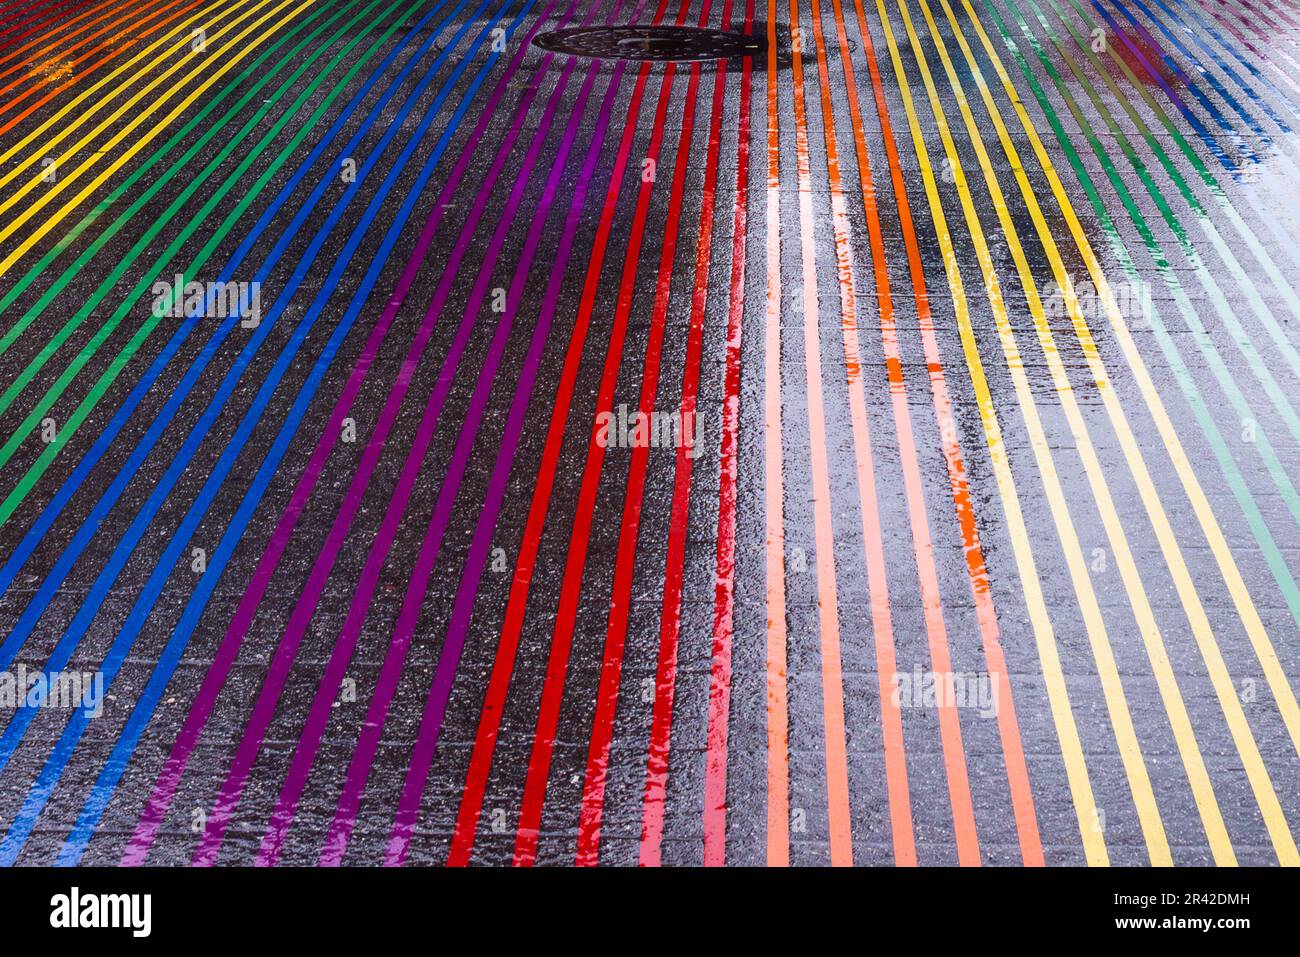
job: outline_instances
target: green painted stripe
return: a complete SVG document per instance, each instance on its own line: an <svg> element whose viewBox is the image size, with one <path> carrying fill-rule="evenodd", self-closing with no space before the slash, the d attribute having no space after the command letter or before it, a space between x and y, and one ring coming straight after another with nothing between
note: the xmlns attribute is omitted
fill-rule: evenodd
<svg viewBox="0 0 1300 957"><path fill-rule="evenodd" d="M4 354L106 244L177 175L183 172L196 155L281 71L291 63L293 58L358 1L354 0L306 37L217 121L163 174L82 253L0 340L0 355ZM244 72L229 84L114 191L104 199L23 276L0 301L0 314L7 310L62 252L75 243L82 233L134 187L188 135L249 78L257 74L264 62L298 33L330 8L327 4L303 20L259 56ZM61 328L0 397L0 415L7 409L53 354L74 333L85 317L81 311ZM229 142L223 152L190 184L189 197L267 113L284 97L284 86L275 97L265 103ZM147 242L170 223L176 203L171 210L158 219L129 255L129 265ZM290 79L295 81L319 53L298 69ZM115 277L97 290L106 294L116 281Z"/></svg>
<svg viewBox="0 0 1300 957"><path fill-rule="evenodd" d="M1123 130L1119 127L1076 61L1062 44L1035 0L1026 0L1032 3L1039 22L1084 89L1138 175L1182 249L1193 270L1209 294L1209 299L1266 392L1273 401L1295 439L1300 442L1300 416L1258 352L1249 334L1227 303L1227 297L1212 272L1204 263L1189 236ZM1159 244L1150 233L1144 217L1138 210L1135 222L1163 275L1190 328L1195 332L1203 348L1216 349L1208 340L1204 325L1188 300L1176 276L1165 275L1171 268ZM1049 62L1049 71L1083 131L1091 137L1091 126L1078 110L1074 101ZM1098 143L1094 149L1125 204L1131 203L1131 195L1123 182L1118 180L1105 152ZM1037 43L1017 8L1010 7L1032 43Z"/></svg>
<svg viewBox="0 0 1300 957"><path fill-rule="evenodd" d="M1252 307L1295 373L1300 376L1300 355L1271 309L1266 304L1254 280L1248 275L1222 237L1216 225L1142 119L1133 108L1130 100L1116 85L1109 72L1101 66L1088 43L1083 41L1056 0L1049 0L1082 50L1099 72L1196 215L1199 224L1245 293ZM1106 47L1111 58L1118 66L1189 162L1237 233L1250 250L1294 315L1300 315L1300 298L1279 271L1251 228L1244 221L1216 179L1167 114L1136 77L1109 42ZM1089 30L1098 28L1078 0L1069 0Z"/></svg>

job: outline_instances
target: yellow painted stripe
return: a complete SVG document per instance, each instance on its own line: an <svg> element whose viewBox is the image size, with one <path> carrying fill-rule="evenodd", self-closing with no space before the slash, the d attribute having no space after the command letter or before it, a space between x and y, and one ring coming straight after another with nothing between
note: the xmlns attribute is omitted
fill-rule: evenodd
<svg viewBox="0 0 1300 957"><path fill-rule="evenodd" d="M0 154L1 167L34 141L39 144L37 151L15 167L0 175L0 187L4 186L45 157L49 156L50 150L70 135L133 82L143 77L164 58L184 48L190 48L192 41L192 29L197 25L206 26L217 22L246 0L235 0L218 14L206 9L183 21L77 96L31 132ZM76 108L87 101L92 102L92 107L71 121L67 120ZM169 49L156 55L166 42L182 34L183 38ZM100 97L95 96L107 86L112 95ZM44 135L57 126L59 130L47 139ZM139 64L144 65L132 74L132 68Z"/></svg>
<svg viewBox="0 0 1300 957"><path fill-rule="evenodd" d="M1085 423L1074 397L1038 294L1033 275L965 93L926 0L918 0L972 142L1029 304L1038 334L1091 487L1153 671L1216 863L1235 866L1236 860L1204 762L1155 617ZM1065 291L1066 305L1076 329L1084 322L1066 269L1052 238L1009 138L1002 139L1046 252L1055 279ZM1082 344L1103 403L1118 402L1091 342ZM906 0L897 0L914 44L919 48ZM1000 137L1005 137L1005 128L994 114ZM1139 485L1150 478L1134 474ZM967 60L976 77L978 66Z"/></svg>
<svg viewBox="0 0 1300 957"><path fill-rule="evenodd" d="M283 0L220 47L209 46L209 55L222 65L184 98L164 117L152 125L147 132L124 150L54 215L45 217L39 227L0 262L0 275L4 275L21 256L57 225L135 155L166 129L170 123L196 102L206 91L273 35L277 28L314 4L316 0L301 2L286 16L280 16L295 0ZM0 243L7 239L105 155L110 155L116 146L128 137L183 85L176 85L124 127L70 173L59 177L40 198L24 207L22 212L0 229ZM184 66L187 56L124 105L123 111L146 95L153 86L164 82L174 72ZM262 0L212 37L212 42L273 1ZM0 213L6 212L19 198L41 181L38 175L15 196L0 205ZM84 139L92 138L120 115L119 111ZM201 71L195 71L185 78L191 81ZM72 156L81 144L77 144L65 156Z"/></svg>
<svg viewBox="0 0 1300 957"><path fill-rule="evenodd" d="M1133 610L1215 860L1221 865L1234 865L1236 861L1227 832L1170 660L1122 525L1118 517L1102 469L1069 386L1069 382L1039 300L1031 270L975 120L926 0L919 1L974 147L1026 294L1052 375L1062 393L1064 411L1076 437L1076 443ZM1065 292L1066 305L1077 333L1081 326L1087 331L1069 277L1020 164L998 115L994 119L1056 280ZM1097 388L1111 416L1118 402L1092 342L1079 336ZM1145 499L1156 494L1144 469L1134 469L1135 482L1151 487L1139 490ZM905 0L898 1L911 32L912 25Z"/></svg>
<svg viewBox="0 0 1300 957"><path fill-rule="evenodd" d="M1029 435L1085 623L1111 721L1150 857L1156 865L1172 865L1169 847L1099 607L1059 479L1010 324L999 281L962 166L918 39L907 20L908 30L953 175L992 308L1000 340ZM937 190L892 28L883 0L877 0L877 7L894 62L932 206L936 209L936 224L942 221ZM1093 805L1091 817L1080 818L1081 829L1086 843L1089 834L1100 830L1100 816ZM1063 403L1072 401L1068 382L1055 381ZM1035 316L1036 323L1043 316L1040 304ZM1081 809L1076 789L1076 807Z"/></svg>
<svg viewBox="0 0 1300 957"><path fill-rule="evenodd" d="M1047 153L994 48L968 1L962 2L979 33L1028 136L1093 281L1105 305L1112 330L1124 354L1212 550L1253 647L1262 666L1294 745L1300 751L1300 708L1220 528L1106 280L1105 275ZM1300 864L1300 856L1197 591L1118 400L1108 387L1101 391L1158 538L1231 733L1280 861L1289 865ZM974 78L980 86L1038 230L1057 270L1060 259L1022 166L978 69L971 63ZM1077 333L1094 374L1100 378L1106 373L1087 326L1075 308L1072 313ZM946 0L941 0L969 62L972 56Z"/></svg>

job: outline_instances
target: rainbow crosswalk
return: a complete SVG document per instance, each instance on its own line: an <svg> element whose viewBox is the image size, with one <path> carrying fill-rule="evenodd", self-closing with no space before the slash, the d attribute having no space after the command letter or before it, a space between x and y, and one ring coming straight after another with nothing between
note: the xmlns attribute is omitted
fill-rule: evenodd
<svg viewBox="0 0 1300 957"><path fill-rule="evenodd" d="M20 0L0 5L0 855L4 864L1210 865L1300 864L1300 493L1300 260L1293 247L1300 220L1300 6L1289 0L350 0ZM694 27L744 36L753 55L672 60L648 38ZM609 31L623 55L574 55L534 39L562 30Z"/></svg>

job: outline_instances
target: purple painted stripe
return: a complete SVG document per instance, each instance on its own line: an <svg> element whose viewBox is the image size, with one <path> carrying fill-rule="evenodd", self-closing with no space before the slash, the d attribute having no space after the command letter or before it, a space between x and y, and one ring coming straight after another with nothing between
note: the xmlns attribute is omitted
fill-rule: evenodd
<svg viewBox="0 0 1300 957"><path fill-rule="evenodd" d="M349 410L430 245L446 207L469 166L475 150L510 82L522 65L532 38L549 17L559 0L552 0L525 38L488 100L421 234L385 310L376 323L285 510L270 539L227 631L151 798L150 806L161 821L232 667L296 523L341 432L342 422ZM288 650L283 640L271 667L282 666L286 677L301 634ZM218 804L222 829L234 804L233 800L226 808ZM240 789L248 771L245 767L239 781ZM270 702L272 714L278 690ZM269 672L267 682L274 680Z"/></svg>
<svg viewBox="0 0 1300 957"><path fill-rule="evenodd" d="M437 321L421 325L398 373L396 382L363 454L356 473L291 617L233 762L208 821L208 827L193 860L197 866L214 863L226 827L262 745L297 652L359 505L424 349ZM517 117L499 148L495 161L477 195L471 219L466 224L443 271L439 290L449 289L470 246L473 229L491 195L491 189L522 128ZM524 39L508 70L484 108L474 132L485 131L513 74L521 66L529 44L554 7L553 1ZM425 251L418 248L407 263L398 286L403 296L393 294L384 312L390 322L404 301L405 294L422 265ZM340 657L339 682L357 640L354 634L349 642L343 635L336 643L326 673L327 677ZM454 193L450 180L435 204L424 232L431 237ZM545 60L521 96L518 117L525 117L538 90L537 80ZM324 682L323 678L303 733L318 721ZM457 169L467 166L478 140L470 139L457 162ZM356 379L358 390L369 369L369 363L359 361L348 380ZM332 418L325 436L331 449L339 436L342 419L336 425ZM573 13L575 2L556 25L561 28ZM324 705L327 718L334 695ZM343 644L348 645L346 657L339 655Z"/></svg>
<svg viewBox="0 0 1300 957"><path fill-rule="evenodd" d="M591 92L599 72L599 63L593 63L589 68L572 117L528 233L507 297L506 311L497 326L443 482L408 592L436 561L439 549L505 348L539 242ZM341 863L396 686L402 670L413 633L400 616L348 773L319 863L325 866L336 866ZM463 329L467 336L485 293L491 270L483 269L467 306ZM414 479L425 451L413 449L405 467ZM396 494L388 509L406 509L405 498L398 504ZM612 106L613 85L606 95L605 110ZM493 242L506 238L505 220Z"/></svg>
<svg viewBox="0 0 1300 957"><path fill-rule="evenodd" d="M570 58L556 84L487 250L472 294L423 415L407 463L401 475L369 553L340 634L324 672L258 856L258 865L274 864L304 788L342 680L349 665L377 585L436 426L465 348L468 344L497 259L516 214L576 63ZM479 194L403 366L404 376L395 384L366 451L367 456L346 493L344 510L350 519L369 488L369 482L406 393L410 375L417 366L424 347L441 314L466 251L475 243L477 227L490 197L492 185L510 153L522 119L522 112L505 142ZM367 718L367 724L389 681L394 689L406 654L390 646ZM337 555L339 542L328 542L318 559L328 570ZM534 80L538 82L554 57L547 53Z"/></svg>
<svg viewBox="0 0 1300 957"><path fill-rule="evenodd" d="M612 113L617 87L627 65L620 61L615 70L601 110L599 122L575 192L544 297L543 305L514 395L502 441L463 570L447 632L439 658L389 840L386 865L402 865L407 854L411 834L465 640L476 596L526 415L585 200ZM399 629L408 637L414 631L431 568L420 565L411 580L399 619ZM420 554L425 554L435 532L440 539L439 517L436 511Z"/></svg>
<svg viewBox="0 0 1300 957"><path fill-rule="evenodd" d="M494 267L515 217L577 61L570 60L565 66L548 103L483 260L471 297L426 409L410 457L415 463L408 476L404 470L372 545L345 622L319 686L258 855L258 865L275 864L304 789L341 681L352 658L377 582L398 529L417 473L436 427L447 394L472 333ZM531 99L554 58L547 53L534 73L530 94L521 107L474 204L405 362L366 450L366 455L346 494L344 507L335 526L348 514L337 541L328 541L316 561L331 569L356 509L364 496L425 345L440 316L464 256L471 244L497 177L518 136ZM379 733L404 662L409 643L401 647L390 646L363 728L360 747L364 747L372 722ZM549 192L555 189L594 78L594 73L585 85L548 185ZM546 211L540 208L530 229L529 242L536 246ZM581 24L588 24L598 8L593 6ZM517 293L508 299L508 309L519 300ZM364 785L364 769L357 791Z"/></svg>

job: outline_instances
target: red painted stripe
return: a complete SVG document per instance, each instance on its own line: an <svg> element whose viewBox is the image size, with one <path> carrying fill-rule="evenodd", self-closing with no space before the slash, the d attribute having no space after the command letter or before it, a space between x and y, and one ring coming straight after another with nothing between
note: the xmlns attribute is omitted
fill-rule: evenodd
<svg viewBox="0 0 1300 957"><path fill-rule="evenodd" d="M125 21L154 5L155 0L148 0L134 6L114 10L98 19L112 18L112 23L66 49L59 50L55 43L43 48L1 73L0 77L27 68L27 72L15 78L0 90L1 97L35 77L37 81L26 90L0 106L0 114L7 112L34 94L62 77L65 71L69 74L77 73L68 83L74 83L128 50L132 44L156 31L157 27L143 33L127 35L126 30L138 31L150 20L179 5L183 0L173 0L129 26ZM65 59L73 52L96 38L106 34L108 38L73 59ZM94 62L83 66L78 66L105 49L109 53ZM196 0L191 6L197 6L201 0Z"/></svg>
<svg viewBox="0 0 1300 957"><path fill-rule="evenodd" d="M738 462L737 450L740 412L740 373L747 233L749 144L752 74L752 57L743 58L738 124L736 193L732 240L732 260L722 412L719 501L712 653L705 765L705 802L703 816L705 866L725 866L727 795L726 786L734 604L734 588ZM744 33L753 33L753 0L747 2Z"/></svg>
<svg viewBox="0 0 1300 957"><path fill-rule="evenodd" d="M642 866L660 866L680 630L686 536L693 460L697 449L684 443L688 433L694 442L704 319L708 293L721 128L726 85L726 61L720 61L716 69L695 268L695 277L679 408L682 443L677 450L660 623L660 641L647 768L643 797L643 820L639 859ZM630 601L631 575L629 571L626 594L617 594L610 613L621 617L620 627L625 633ZM731 21L731 0L724 0L720 28L728 31Z"/></svg>
<svg viewBox="0 0 1300 957"><path fill-rule="evenodd" d="M44 96L29 105L23 110L0 126L0 135L6 134L24 119L59 94L76 84L79 80L76 77L51 90ZM206 0L195 0L187 6L181 8L168 17L158 23L150 32L155 33L168 23L179 18L192 9L203 4ZM109 59L116 54L112 54L90 67L83 69L83 75Z"/></svg>
<svg viewBox="0 0 1300 957"><path fill-rule="evenodd" d="M602 809L625 649L647 468L650 460L650 445L633 446L614 570L614 584L589 749L577 835L577 864L587 866L599 864ZM677 249L677 235L695 121L695 104L699 89L699 64L691 64L664 234L641 384L640 413L649 421L659 389L659 367ZM722 136L722 98L726 69L720 64L716 81L695 267L695 283L682 384L681 408L693 416L703 329L703 310L708 289L708 263L712 233L712 200L718 184L718 152ZM686 543L683 535L677 543L679 554L673 554L673 541L668 544L668 579L664 585L664 615L659 624L672 632L666 639L660 631L660 653L653 723L663 723L663 697L666 693L669 723L672 711L672 677L665 672L675 671L680 609L668 610L668 604L681 596L681 555ZM690 459L684 447L679 447L671 521L685 525L685 509L690 487ZM583 559L589 538L599 471L591 481L590 511L581 512ZM656 736L662 735L663 775L667 775L667 730L656 727L651 731L650 786L654 778ZM698 25L707 26L710 3L705 0ZM724 29L731 19L729 0L723 14ZM577 587L572 591L573 616L577 616Z"/></svg>
<svg viewBox="0 0 1300 957"><path fill-rule="evenodd" d="M76 0L65 0L65 2L44 8L40 13L27 17L0 31L0 38L24 26L31 25L28 29L17 35L0 41L0 49L9 49L26 37L39 32L49 35L58 32L66 25L57 12Z"/></svg>
<svg viewBox="0 0 1300 957"><path fill-rule="evenodd" d="M777 50L777 0L768 0L766 93L767 97L766 119L768 172L766 184L766 286L764 340L764 447L766 647L767 727L767 861L770 866L789 866L789 768L787 660L787 633L785 612L784 532L781 424L782 417L780 336L782 291L780 253L780 154Z"/></svg>
<svg viewBox="0 0 1300 957"><path fill-rule="evenodd" d="M534 863L550 764L554 748L586 554L586 550L605 449L596 441L597 425L593 422L566 562L559 605L552 633L552 644L526 778L514 856L515 865L526 866ZM596 415L612 413L613 399L633 297L653 181L643 176L630 233L611 336L597 398ZM676 66L670 62L665 69L646 159L657 167ZM678 22L683 22L690 0L684 0Z"/></svg>
<svg viewBox="0 0 1300 957"><path fill-rule="evenodd" d="M587 267L584 288L551 413L550 422L526 522L496 654L481 713L447 864L458 867L468 864L475 838L494 750L520 640L527 600L553 486L583 349L620 193L650 72L650 63L641 66L628 107L628 114ZM669 0L661 0L652 21L657 24L661 21ZM678 23L684 19L686 8L684 3Z"/></svg>
<svg viewBox="0 0 1300 957"><path fill-rule="evenodd" d="M63 45L96 24L106 20L110 21L107 26L62 51L64 57L96 37L106 33L121 33L123 29L121 19L124 13L133 8L137 10L153 5L159 0L147 0L125 4L116 3L112 0L107 0L64 24L69 27L101 10L106 11L72 32L53 40L46 36L33 39L0 58L0 64L5 64L33 48L39 48L20 61L0 72L0 79L51 55Z"/></svg>

